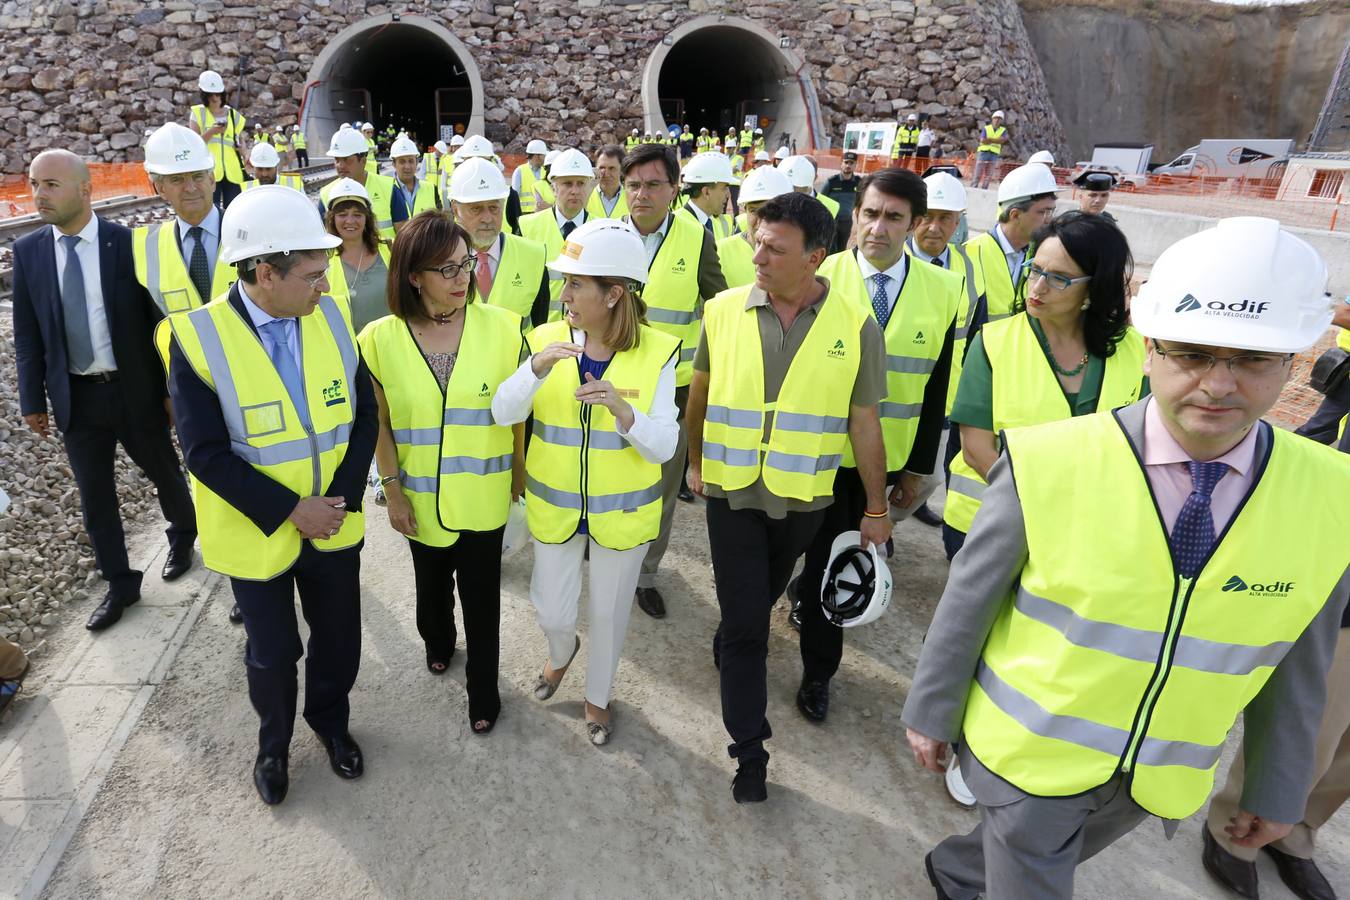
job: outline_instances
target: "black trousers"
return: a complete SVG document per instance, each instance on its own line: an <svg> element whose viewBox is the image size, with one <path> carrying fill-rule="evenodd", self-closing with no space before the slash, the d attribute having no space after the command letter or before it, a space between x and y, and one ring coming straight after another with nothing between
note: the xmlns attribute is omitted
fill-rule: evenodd
<svg viewBox="0 0 1350 900"><path fill-rule="evenodd" d="M866 491L856 469L841 467L837 470L833 489L835 502L824 512L820 526L806 552L797 591L801 617L800 646L804 681L827 681L836 673L842 657L843 629L829 622L824 616L821 605L821 585L834 540L843 532L857 529L866 509Z"/></svg>
<svg viewBox="0 0 1350 900"><path fill-rule="evenodd" d="M306 148L297 148L295 151L297 159L297 163L298 167L309 167L309 161L308 154Z"/></svg>
<svg viewBox="0 0 1350 900"><path fill-rule="evenodd" d="M94 550L96 562L115 595L127 601L139 596L142 572L130 569L115 479L114 464L118 442L155 487L163 515L170 524L167 533L171 548L191 547L196 537L195 511L181 465L166 423L151 426L128 415L120 382L98 383L71 377L71 420L62 437L80 495L82 517Z"/></svg>
<svg viewBox="0 0 1350 900"><path fill-rule="evenodd" d="M298 560L288 571L266 582L231 578L234 597L243 615L246 638L245 662L250 700L260 718L259 751L262 755L287 756L293 731L298 696L297 661L305 655L306 696L303 716L311 728L322 737L342 735L348 729L349 709L348 693L354 685L360 661L361 642L359 573L361 545L332 553L317 550L305 540ZM295 611L296 593L310 633L307 647L302 647Z"/></svg>
<svg viewBox="0 0 1350 900"><path fill-rule="evenodd" d="M223 210L241 193L242 189L241 185L231 182L227 178L217 181L213 197L215 205Z"/></svg>
<svg viewBox="0 0 1350 900"><path fill-rule="evenodd" d="M456 638L454 607L456 575L466 637L466 686L470 721L495 720L500 712L500 698L498 686L501 559L504 527L488 532L463 531L455 544L447 548L433 547L409 540L413 563L416 589L416 624L425 645L428 660L448 661L454 649Z"/></svg>
<svg viewBox="0 0 1350 900"><path fill-rule="evenodd" d="M733 742L727 747L731 757L744 761L770 758L762 743L773 735L766 717L767 701L766 674L770 611L787 584L798 557L803 553L820 526L825 510L791 513L777 520L756 509L733 510L725 498L708 498L707 521L716 592L721 615L717 638L720 649L720 689L724 724Z"/></svg>

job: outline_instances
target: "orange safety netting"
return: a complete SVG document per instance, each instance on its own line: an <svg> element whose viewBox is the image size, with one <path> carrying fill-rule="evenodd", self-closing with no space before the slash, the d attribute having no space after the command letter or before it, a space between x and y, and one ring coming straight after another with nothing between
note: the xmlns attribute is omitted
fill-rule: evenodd
<svg viewBox="0 0 1350 900"><path fill-rule="evenodd" d="M93 188L93 200L99 200L129 195L139 197L152 196L154 192L142 163L89 163ZM34 212L31 190L26 176L5 176L0 182L0 219L28 214Z"/></svg>

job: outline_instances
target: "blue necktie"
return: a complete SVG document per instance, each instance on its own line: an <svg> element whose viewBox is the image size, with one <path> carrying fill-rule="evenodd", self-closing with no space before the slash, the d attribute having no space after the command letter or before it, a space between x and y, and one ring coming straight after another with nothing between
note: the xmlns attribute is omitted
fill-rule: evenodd
<svg viewBox="0 0 1350 900"><path fill-rule="evenodd" d="M1187 461L1193 483L1193 488L1176 519L1171 534L1171 543L1183 577L1194 577L1209 554L1216 539L1211 503L1212 492L1229 468L1226 463Z"/></svg>
<svg viewBox="0 0 1350 900"><path fill-rule="evenodd" d="M210 274L206 251L204 245L204 229L199 226L191 226L188 232L188 236L194 243L189 263L189 276L203 304L209 302L213 299L210 295Z"/></svg>
<svg viewBox="0 0 1350 900"><path fill-rule="evenodd" d="M887 324L891 311L887 293L887 286L891 278L883 273L878 273L870 277L874 284L872 303L879 325L884 329Z"/></svg>
<svg viewBox="0 0 1350 900"><path fill-rule="evenodd" d="M67 235L60 238L66 252L61 289L61 296L67 344L69 366L81 374L91 367L94 361L94 353L90 331L86 294L83 271L76 250L80 237L76 235Z"/></svg>
<svg viewBox="0 0 1350 900"><path fill-rule="evenodd" d="M287 340L287 322L292 320L275 319L260 326L271 345L269 354L275 368L293 402L302 423L307 427L311 426L308 403L305 398L302 379L289 348Z"/></svg>

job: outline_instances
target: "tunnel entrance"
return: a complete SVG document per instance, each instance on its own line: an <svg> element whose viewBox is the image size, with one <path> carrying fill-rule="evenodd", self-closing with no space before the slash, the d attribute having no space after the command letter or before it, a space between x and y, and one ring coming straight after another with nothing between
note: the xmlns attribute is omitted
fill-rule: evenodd
<svg viewBox="0 0 1350 900"><path fill-rule="evenodd" d="M440 25L418 17L379 17L364 20L345 29L320 53L311 72L302 125L316 147L326 147L331 134L344 122L371 121L381 134L388 125L407 132L422 146L453 134L482 132L482 84L467 47Z"/></svg>
<svg viewBox="0 0 1350 900"><path fill-rule="evenodd" d="M764 129L766 141L771 150L786 140L802 148L821 144L814 90L804 76L799 76L800 62L781 38L752 23L713 16L687 23L667 36L650 57L643 86L647 126L653 129L688 124L694 133L705 126L723 136L728 128L740 129L750 116Z"/></svg>

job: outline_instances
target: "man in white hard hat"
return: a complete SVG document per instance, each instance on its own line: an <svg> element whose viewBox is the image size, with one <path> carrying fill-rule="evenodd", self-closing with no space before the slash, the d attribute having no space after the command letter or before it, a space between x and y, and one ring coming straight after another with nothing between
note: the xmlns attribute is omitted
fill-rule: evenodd
<svg viewBox="0 0 1350 900"><path fill-rule="evenodd" d="M596 155L593 167L596 177L595 187L587 203L586 210L592 218L621 218L629 212L622 186L621 170L625 154L624 149L616 144L608 144L601 147Z"/></svg>
<svg viewBox="0 0 1350 900"><path fill-rule="evenodd" d="M297 167L304 168L309 166L309 160L307 150L307 140L305 132L301 129L300 125L296 124L291 126L291 145L296 157L296 163Z"/></svg>
<svg viewBox="0 0 1350 900"><path fill-rule="evenodd" d="M520 229L523 237L544 245L546 260L557 259L567 237L590 217L586 206L595 182L593 166L584 154L575 148L566 148L555 157L548 170L549 180L554 198L554 206L521 216ZM559 299L564 281L563 273L549 270L551 299L550 319L562 318L562 306Z"/></svg>
<svg viewBox="0 0 1350 900"><path fill-rule="evenodd" d="M371 152L369 141L354 129L339 129L332 137L327 155L332 158L338 179L349 178L362 185L369 195L376 222L376 227L382 238L392 240L400 223L411 217L404 195L397 187L394 178L376 173L366 164ZM320 189L320 215L324 212L333 182Z"/></svg>
<svg viewBox="0 0 1350 900"><path fill-rule="evenodd" d="M242 162L243 143L247 137L245 117L225 103L225 89L222 77L216 72L208 70L201 73L198 79L200 102L191 106L188 126L204 139L214 160L215 203L223 209L238 195L245 178Z"/></svg>
<svg viewBox="0 0 1350 900"><path fill-rule="evenodd" d="M441 208L440 194L434 178L418 179L418 170L421 158L417 145L404 133L400 133L391 144L389 154L395 170L395 188L401 194L405 207L410 211L410 217L425 211ZM396 231L405 223L398 223L395 227Z"/></svg>
<svg viewBox="0 0 1350 900"><path fill-rule="evenodd" d="M773 159L776 165L787 159L792 154L788 146L782 145L776 149L773 155Z"/></svg>
<svg viewBox="0 0 1350 900"><path fill-rule="evenodd" d="M444 140L437 140L422 156L421 170L420 174L422 178L426 179L439 188L440 180L440 168L442 159L449 154L449 146Z"/></svg>
<svg viewBox="0 0 1350 900"><path fill-rule="evenodd" d="M547 179L544 171L545 157L549 151L547 144L541 139L532 139L527 143L526 150L527 158L525 163L515 169L511 177L511 186L520 196L522 214L532 213L543 208L545 204L539 185Z"/></svg>
<svg viewBox="0 0 1350 900"><path fill-rule="evenodd" d="M107 582L107 592L85 625L91 632L106 629L121 619L124 609L139 601L143 573L130 567L113 467L118 443L154 485L168 527L169 553L162 573L165 580L174 580L190 569L197 529L192 500L171 439L163 367L156 358L151 335L162 314L142 287L125 276L132 265L132 233L124 226L93 215L89 169L82 159L63 148L40 152L29 166L29 182L37 214L44 224L13 244L13 319L19 409L26 425L41 438L49 437L52 422L59 428L79 497L81 514L101 577ZM199 144L209 167L210 159L198 135L175 125ZM210 201L210 182L204 182L205 196Z"/></svg>
<svg viewBox="0 0 1350 900"><path fill-rule="evenodd" d="M738 182L732 172L729 159L720 152L699 153L690 159L681 172L681 177L687 202L681 208L681 213L690 216L703 228L709 231L719 241L732 235L735 230L733 218L727 211L731 185Z"/></svg>
<svg viewBox="0 0 1350 900"><path fill-rule="evenodd" d="M740 185L741 211L736 218L737 231L729 237L716 241L719 263L728 288L742 287L754 284L756 271L753 259L756 249L755 236L757 229L756 210L771 199L794 191L786 176L771 166L765 166L748 173Z"/></svg>
<svg viewBox="0 0 1350 900"><path fill-rule="evenodd" d="M452 155L456 164L471 158L482 158L488 160L498 168L499 172L504 170L504 165L495 151L492 142L480 135L470 135ZM508 194L504 202L506 227L516 235L520 234L520 220L523 210L522 198L516 189L512 188L508 182Z"/></svg>
<svg viewBox="0 0 1350 900"><path fill-rule="evenodd" d="M242 185L242 190L246 191L263 185L280 184L303 192L303 183L299 175L281 175L280 168L282 161L279 154L271 145L260 143L251 148L249 161L255 177Z"/></svg>
<svg viewBox="0 0 1350 900"><path fill-rule="evenodd" d="M642 142L638 128L633 128L625 139L624 150L629 152Z"/></svg>
<svg viewBox="0 0 1350 900"><path fill-rule="evenodd" d="M997 164L1001 157L1003 147L1008 139L1007 129L1004 123L1004 114L1002 110L996 110L991 117L991 121L980 128L976 167L972 180L973 185L982 189L987 189L991 180L996 174Z"/></svg>
<svg viewBox="0 0 1350 900"><path fill-rule="evenodd" d="M762 128L757 127L753 130L754 142L754 149L757 151L766 149L764 132Z"/></svg>
<svg viewBox="0 0 1350 900"><path fill-rule="evenodd" d="M503 231L505 207L510 191L501 172L488 158L474 156L457 163L449 184L450 208L456 220L469 234L473 252L477 259L474 275L478 296L485 302L506 308L521 317L523 330L545 323L549 317L550 279L545 263L549 260L543 243Z"/></svg>
<svg viewBox="0 0 1350 900"><path fill-rule="evenodd" d="M767 151L761 149L754 152L752 163L752 168L757 168L772 164L772 161Z"/></svg>
<svg viewBox="0 0 1350 900"><path fill-rule="evenodd" d="M272 129L272 145L278 154L281 161L281 165L285 166L289 164L290 145L287 132L284 126L278 125Z"/></svg>
<svg viewBox="0 0 1350 900"><path fill-rule="evenodd" d="M920 130L917 115L911 112L906 118L905 122L898 125L892 146L891 157L893 164L904 166L909 164L897 161L904 159L912 159L916 154Z"/></svg>
<svg viewBox="0 0 1350 900"><path fill-rule="evenodd" d="M815 188L817 167L813 158L803 155L793 155L785 158L777 164L777 168L788 176L796 191L812 197L822 204L837 223L840 207L839 202L832 198L818 193ZM832 245L831 250L838 249L837 245Z"/></svg>
<svg viewBox="0 0 1350 900"><path fill-rule="evenodd" d="M283 801L289 788L288 759L298 695L296 664L307 646L304 718L326 750L332 770L343 779L359 778L365 769L362 751L348 730L349 701L360 662L360 553L364 532L361 504L378 432L377 408L369 373L359 354L347 307L327 294L328 254L341 240L327 233L307 197L279 186L265 186L242 195L225 215L222 261L238 268L240 279L228 294L188 314L171 317L173 340L168 353L169 380L178 434L198 501L202 550L205 566L228 576L247 636L245 659L249 696L261 722L253 779L261 800L271 806ZM302 645L294 605L297 593L310 634Z"/></svg>
<svg viewBox="0 0 1350 900"><path fill-rule="evenodd" d="M365 122L360 127L361 134L367 143L368 153L364 163L365 168L369 173L374 174L378 172L378 144L373 123Z"/></svg>
<svg viewBox="0 0 1350 900"><path fill-rule="evenodd" d="M1345 553L1327 553L1327 537L1350 529L1350 507L1326 498L1350 496L1350 468L1344 455L1261 421L1288 381L1293 357L1317 341L1331 319L1325 265L1311 247L1269 219L1241 218L1184 238L1160 255L1131 309L1133 323L1147 338L1151 397L1120 409L1007 432L966 545L956 559L925 642L902 716L916 761L942 772L948 743L961 738L960 767L980 807L981 823L972 833L943 840L924 861L939 898L1071 898L1075 867L1154 815L1169 834L1208 800L1220 754L1239 714L1243 715L1246 768L1240 805L1223 829L1234 845L1253 851L1288 834L1303 815L1331 663L1350 586Z"/></svg>

